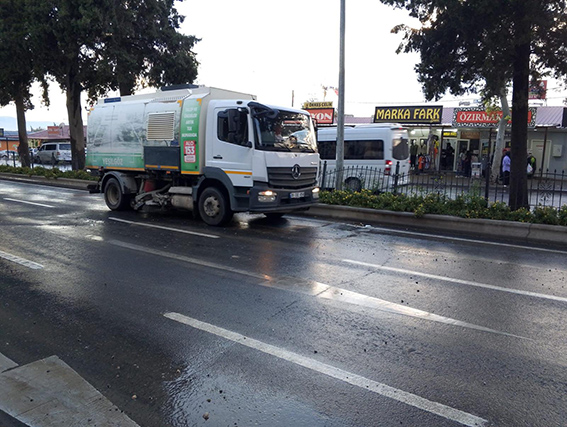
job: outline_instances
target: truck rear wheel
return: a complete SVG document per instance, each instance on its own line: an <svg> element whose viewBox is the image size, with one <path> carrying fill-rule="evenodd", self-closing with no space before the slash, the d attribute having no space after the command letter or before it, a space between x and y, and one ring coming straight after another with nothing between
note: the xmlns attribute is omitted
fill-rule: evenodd
<svg viewBox="0 0 567 427"><path fill-rule="evenodd" d="M205 223L212 226L219 226L227 223L232 217L233 213L229 205L226 197L221 190L215 187L207 187L202 193L199 198L198 203L199 214Z"/></svg>
<svg viewBox="0 0 567 427"><path fill-rule="evenodd" d="M123 194L122 188L120 184L116 178L110 178L106 184L104 190L104 198L107 205L110 209L116 211L120 210L124 210L130 207L130 200L131 198L129 194Z"/></svg>

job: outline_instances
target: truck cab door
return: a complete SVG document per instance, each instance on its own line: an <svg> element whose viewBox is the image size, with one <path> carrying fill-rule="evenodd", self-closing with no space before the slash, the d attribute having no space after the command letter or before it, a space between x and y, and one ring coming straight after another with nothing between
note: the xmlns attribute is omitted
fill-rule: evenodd
<svg viewBox="0 0 567 427"><path fill-rule="evenodd" d="M253 147L250 130L251 128L249 115L246 109L242 108L231 107L229 108L215 108L213 116L209 116L212 121L211 125L207 127L207 134L208 146L206 152L207 166L220 168L227 174L234 186L239 187L253 187L252 172Z"/></svg>

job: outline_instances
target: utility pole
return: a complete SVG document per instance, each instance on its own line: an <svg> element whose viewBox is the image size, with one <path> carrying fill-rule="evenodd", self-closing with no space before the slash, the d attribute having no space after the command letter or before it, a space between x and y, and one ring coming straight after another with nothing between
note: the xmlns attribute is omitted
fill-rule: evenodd
<svg viewBox="0 0 567 427"><path fill-rule="evenodd" d="M336 162L336 183L335 188L338 190L342 190L343 185L344 151L344 114L345 92L345 0L340 0L340 48L339 71L339 83L338 106L337 131Z"/></svg>

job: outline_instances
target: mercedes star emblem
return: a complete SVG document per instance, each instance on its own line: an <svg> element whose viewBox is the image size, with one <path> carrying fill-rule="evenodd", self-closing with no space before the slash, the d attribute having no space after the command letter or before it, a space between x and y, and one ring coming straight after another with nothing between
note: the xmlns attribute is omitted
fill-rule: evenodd
<svg viewBox="0 0 567 427"><path fill-rule="evenodd" d="M295 179L299 179L299 178L301 175L301 169L299 165L297 164L295 164L291 169L292 178Z"/></svg>

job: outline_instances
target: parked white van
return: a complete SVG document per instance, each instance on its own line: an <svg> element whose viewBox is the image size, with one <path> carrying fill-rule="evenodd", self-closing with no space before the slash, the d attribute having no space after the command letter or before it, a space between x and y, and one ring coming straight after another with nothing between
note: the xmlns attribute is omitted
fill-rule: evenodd
<svg viewBox="0 0 567 427"><path fill-rule="evenodd" d="M41 145L38 150L36 156L38 163L43 164L57 164L63 162L71 162L71 144L68 142L46 142Z"/></svg>
<svg viewBox="0 0 567 427"><path fill-rule="evenodd" d="M376 124L345 126L344 131L344 169L343 176L345 189L356 191L364 188L376 191L390 191L394 186L408 184L410 167L409 154L408 133L406 129L397 124ZM337 127L321 127L318 131L318 148L322 164L320 182L321 188L334 188L336 179L336 149ZM395 176L396 168L399 162L398 176Z"/></svg>

